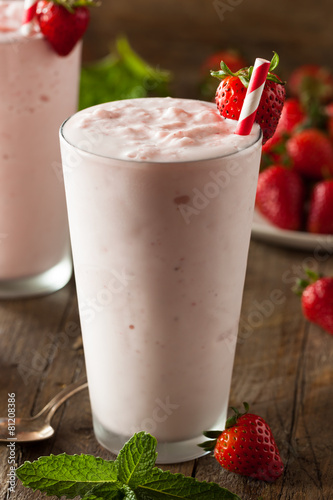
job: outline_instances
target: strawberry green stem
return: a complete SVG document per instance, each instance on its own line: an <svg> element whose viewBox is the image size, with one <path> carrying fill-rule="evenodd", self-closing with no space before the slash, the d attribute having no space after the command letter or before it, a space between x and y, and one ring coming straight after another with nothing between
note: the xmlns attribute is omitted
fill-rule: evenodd
<svg viewBox="0 0 333 500"><path fill-rule="evenodd" d="M204 436L209 438L210 440L197 445L202 448L206 451L213 452L218 438L221 435L222 431L216 430L210 431L204 431L203 434ZM229 418L228 418L226 422L225 429L227 429L235 425L236 425L238 419L249 411L249 405L247 402L243 402L244 410L246 410L242 413L239 412L237 408L231 407L235 414Z"/></svg>
<svg viewBox="0 0 333 500"><path fill-rule="evenodd" d="M247 88L249 84L252 74L253 70L253 66L247 67L241 69L236 72L232 72L226 64L222 60L219 67L222 68L218 71L211 71L211 75L221 80L222 80L229 76L238 77L244 86ZM271 71L275 70L279 63L279 57L275 51L270 64L269 72L266 79L280 84L286 84L283 82Z"/></svg>
<svg viewBox="0 0 333 500"><path fill-rule="evenodd" d="M300 296L301 296L304 290L311 284L315 283L321 276L320 274L313 271L309 269L305 269L305 274L307 275L308 279L298 279L294 288L293 289L294 293Z"/></svg>
<svg viewBox="0 0 333 500"><path fill-rule="evenodd" d="M91 7L100 5L100 2L97 0L45 0L56 5L59 5L67 9L70 13L74 13L75 9L79 7Z"/></svg>
<svg viewBox="0 0 333 500"><path fill-rule="evenodd" d="M244 410L246 410L242 413L239 412L237 408L231 407L235 414L229 418L227 419L225 428L227 429L236 425L238 419L242 416L249 412L249 406L247 402L243 402Z"/></svg>

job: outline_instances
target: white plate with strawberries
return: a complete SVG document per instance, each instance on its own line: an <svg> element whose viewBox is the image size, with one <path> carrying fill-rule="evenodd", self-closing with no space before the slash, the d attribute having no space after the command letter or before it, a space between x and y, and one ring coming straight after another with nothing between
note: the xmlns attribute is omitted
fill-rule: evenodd
<svg viewBox="0 0 333 500"><path fill-rule="evenodd" d="M305 251L312 251L318 253L333 253L333 235L321 234L314 234L302 231L296 231L281 229L273 225L266 219L255 209L252 230L252 234L253 238L265 242L284 246Z"/></svg>
<svg viewBox="0 0 333 500"><path fill-rule="evenodd" d="M255 116L263 131L263 153L256 195L256 208L254 216L252 232L254 238L271 243L311 252L315 255L333 255L333 73L326 68L310 64L298 67L291 73L288 88L290 96L286 99L286 84L274 73L279 61L278 55L274 53L261 98ZM210 73L221 80L216 92L215 101L221 116L238 120L245 100L253 68L244 68L233 73L225 63L221 61L219 70Z"/></svg>

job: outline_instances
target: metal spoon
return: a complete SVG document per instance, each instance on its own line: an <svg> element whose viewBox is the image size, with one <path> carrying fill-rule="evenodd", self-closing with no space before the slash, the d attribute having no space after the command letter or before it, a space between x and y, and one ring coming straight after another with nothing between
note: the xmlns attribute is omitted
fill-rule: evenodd
<svg viewBox="0 0 333 500"><path fill-rule="evenodd" d="M51 425L51 421L58 408L69 398L78 392L88 387L85 379L81 379L81 380L69 385L55 396L38 414L32 417L24 418L15 418L15 430L13 434L9 431L8 427L14 426L13 419L4 418L0 418L0 442L7 442L11 441L20 442L29 442L43 440L50 438L55 432L54 428Z"/></svg>

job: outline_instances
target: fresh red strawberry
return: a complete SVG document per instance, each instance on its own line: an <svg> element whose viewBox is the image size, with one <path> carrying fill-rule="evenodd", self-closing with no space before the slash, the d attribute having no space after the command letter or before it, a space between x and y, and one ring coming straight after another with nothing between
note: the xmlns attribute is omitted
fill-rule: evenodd
<svg viewBox="0 0 333 500"><path fill-rule="evenodd" d="M220 70L216 72L212 71L211 74L222 80L216 92L215 100L220 113L223 117L238 120L250 79L251 72L251 68L243 68L234 73L230 70L226 64L222 61ZM276 129L282 110L285 97L285 90L283 82L272 72L278 65L279 59L276 52L272 59L266 82L256 115L256 122L261 126L263 133L263 144L272 137Z"/></svg>
<svg viewBox="0 0 333 500"><path fill-rule="evenodd" d="M42 0L38 2L36 15L42 33L57 53L61 56L66 56L71 52L77 43L82 37L88 27L90 16L90 12L86 5L91 5L94 3L90 0L76 2L76 0L58 3L57 0ZM81 6L76 6L77 2Z"/></svg>
<svg viewBox="0 0 333 500"><path fill-rule="evenodd" d="M283 229L294 230L299 230L301 226L305 191L301 177L295 172L281 165L272 165L259 174L256 198L256 207L271 223Z"/></svg>
<svg viewBox="0 0 333 500"><path fill-rule="evenodd" d="M315 179L321 179L328 174L333 173L333 146L326 134L315 128L310 128L294 134L287 142L286 146L288 154L290 157L294 170L308 178Z"/></svg>
<svg viewBox="0 0 333 500"><path fill-rule="evenodd" d="M238 76L226 76L221 82L218 87L216 92L215 99L220 114L226 118L237 120L239 119L240 114L246 93L246 88L243 84Z"/></svg>
<svg viewBox="0 0 333 500"><path fill-rule="evenodd" d="M262 163L266 166L274 164L289 164L289 159L287 155L285 143L289 135L293 132L296 127L305 121L306 115L301 105L297 99L291 98L285 99L285 101L275 133L262 147Z"/></svg>
<svg viewBox="0 0 333 500"><path fill-rule="evenodd" d="M248 403L244 403L245 413L241 414L233 408L235 415L227 420L226 424L226 428L223 432L219 431L210 431L204 432L205 436L212 440L199 445L207 451L213 451L216 459L222 467L232 472L248 476L252 478L270 482L274 481L282 475L284 468L278 449L269 426L262 417L248 413L249 407Z"/></svg>
<svg viewBox="0 0 333 500"><path fill-rule="evenodd" d="M274 150L275 146L281 143L281 136L275 132L273 136L269 139L266 142L263 146L262 149L265 153L269 153L269 154Z"/></svg>
<svg viewBox="0 0 333 500"><path fill-rule="evenodd" d="M320 102L329 102L333 97L333 75L327 68L317 65L304 65L295 69L291 74L288 80L289 89L291 94L299 99L303 100L303 94L306 93L317 97Z"/></svg>
<svg viewBox="0 0 333 500"><path fill-rule="evenodd" d="M300 102L296 99L292 98L287 98L284 103L279 122L277 126L274 135L262 146L262 162L267 166L278 163L289 165L290 161L286 148L286 141L295 129L299 126L304 123L307 118L306 114Z"/></svg>
<svg viewBox="0 0 333 500"><path fill-rule="evenodd" d="M333 234L333 180L325 180L320 182L314 187L311 198L307 224L307 230L312 233L329 234Z"/></svg>
<svg viewBox="0 0 333 500"><path fill-rule="evenodd" d="M285 102L281 114L280 119L277 126L276 131L273 137L276 135L280 137L285 134L291 134L298 125L305 121L306 115L301 104L297 99L293 98L289 98L285 100Z"/></svg>
<svg viewBox="0 0 333 500"><path fill-rule="evenodd" d="M311 322L315 323L329 333L333 334L333 277L322 277L312 271L307 270L308 279L298 280L297 286L295 290L301 296L302 308L304 316Z"/></svg>
<svg viewBox="0 0 333 500"><path fill-rule="evenodd" d="M268 140L262 147L261 168L265 168L271 166L275 164L281 164L288 163L288 159L286 155L285 141L284 137L281 137L275 133L272 138L268 139Z"/></svg>

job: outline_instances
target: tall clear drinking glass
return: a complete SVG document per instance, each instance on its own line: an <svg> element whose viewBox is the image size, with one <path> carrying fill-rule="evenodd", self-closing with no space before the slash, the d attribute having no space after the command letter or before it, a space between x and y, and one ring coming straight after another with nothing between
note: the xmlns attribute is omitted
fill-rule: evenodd
<svg viewBox="0 0 333 500"><path fill-rule="evenodd" d="M68 57L60 57L54 52L40 33L35 32L29 37L22 36L20 32L24 3L19 0L0 1L0 213L0 298L22 297L52 292L64 286L72 275L72 266L67 217L58 138L59 127L65 118L77 110L81 47L79 43Z"/></svg>
<svg viewBox="0 0 333 500"><path fill-rule="evenodd" d="M100 142L108 132L112 138L112 122L109 132L98 126L98 113L105 118L110 111L93 111L97 133L87 131L86 115L82 115L80 139L72 141L71 128L76 115L65 122L61 129L60 137L71 238L88 379L95 434L99 442L113 452L117 452L134 432L146 430L158 439L158 462L163 463L180 462L198 457L205 452L196 445L203 441L202 431L224 427L226 417L246 267L261 149L261 133L258 126L246 147L214 158L208 145L198 160L182 161L166 157L161 161L142 159L109 157L99 153ZM144 129L136 129L135 112L130 126L136 135L144 134ZM186 101L177 99L178 108ZM145 104L142 99L143 117Z"/></svg>

